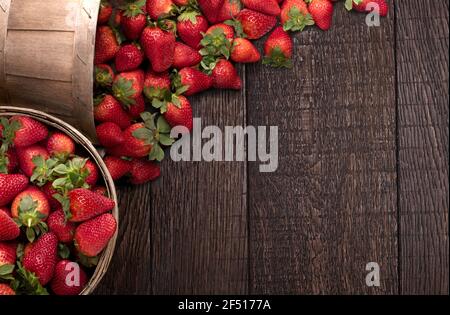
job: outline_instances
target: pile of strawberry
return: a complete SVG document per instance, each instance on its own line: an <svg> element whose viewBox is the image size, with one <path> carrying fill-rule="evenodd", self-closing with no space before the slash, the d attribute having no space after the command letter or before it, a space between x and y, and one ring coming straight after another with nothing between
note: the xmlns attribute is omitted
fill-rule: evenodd
<svg viewBox="0 0 450 315"><path fill-rule="evenodd" d="M156 179L160 174L158 162L164 159L164 149L172 145L175 140L169 136L172 127L185 126L185 132L191 132L193 125L193 117L191 105L187 97L212 88L241 90L242 83L234 64L260 62L275 67L290 67L293 53L293 42L289 33L303 30L308 26L316 25L323 30L328 30L332 23L334 0L143 0L123 1L118 5L105 0L101 4L99 15L95 49L95 108L94 112L99 142L108 149L105 161L114 179L118 180L130 174L132 184L139 184ZM345 0L345 8L367 13L372 7L369 3L378 3L380 16L385 16L389 10L385 0ZM264 57L251 41L261 38L270 32L264 44Z"/></svg>
<svg viewBox="0 0 450 315"><path fill-rule="evenodd" d="M43 294L74 295L79 294L87 283L88 275L97 262L98 257L114 234L117 226L115 218L110 212L115 206L115 202L107 197L105 188L97 167L89 158L84 158L86 152L77 146L69 136L56 130L50 130L43 124L27 116L14 116L8 119L3 116L0 121L0 295L11 294ZM79 282L74 284L66 281L74 261L86 267L86 272L81 268L79 274Z"/></svg>

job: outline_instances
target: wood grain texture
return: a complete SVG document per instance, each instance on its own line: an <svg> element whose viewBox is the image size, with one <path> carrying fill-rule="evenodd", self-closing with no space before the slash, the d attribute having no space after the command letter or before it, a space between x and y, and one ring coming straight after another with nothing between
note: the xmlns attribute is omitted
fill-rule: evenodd
<svg viewBox="0 0 450 315"><path fill-rule="evenodd" d="M395 121L395 82L393 14L382 21L381 27L368 28L364 21L364 15L348 14L340 3L335 5L334 26L327 33L313 28L295 37L296 52L293 71L274 70L258 65L247 68L248 118L251 125L277 125L280 130L280 163L278 171L272 174L260 174L255 164L249 166L250 292L258 294L378 294L398 293L397 268L397 253ZM381 288L368 288L365 283L367 262L378 262L381 268Z"/></svg>
<svg viewBox="0 0 450 315"><path fill-rule="evenodd" d="M246 164L230 162L185 162L175 163L167 159L162 166L162 177L152 188L152 241L153 247L152 274L154 294L240 294L247 293L247 252ZM245 88L243 92L225 91L209 92L191 99L195 117L201 117L203 126L215 125L224 130L224 126L241 126L245 124Z"/></svg>
<svg viewBox="0 0 450 315"><path fill-rule="evenodd" d="M401 286L403 294L449 294L449 253L448 230L449 190L448 179L449 151L448 147L449 135L449 92L448 88L449 46L448 12L449 4L447 0L398 0L396 4L397 26L397 56L399 128L399 155L401 258Z"/></svg>

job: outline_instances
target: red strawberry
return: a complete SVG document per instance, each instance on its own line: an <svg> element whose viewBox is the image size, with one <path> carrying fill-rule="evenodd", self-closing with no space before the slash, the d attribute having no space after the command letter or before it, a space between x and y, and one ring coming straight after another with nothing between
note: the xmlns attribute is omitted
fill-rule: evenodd
<svg viewBox="0 0 450 315"><path fill-rule="evenodd" d="M187 96L193 95L209 89L213 86L213 82L212 78L199 70L192 68L183 68L183 69L179 71L178 76L179 74L180 84L183 86L187 86L188 90L184 94Z"/></svg>
<svg viewBox="0 0 450 315"><path fill-rule="evenodd" d="M186 97L182 96L178 96L179 104L169 103L167 105L167 109L164 113L164 117L171 127L182 126L186 127L190 132L193 127L193 117L192 108L189 102Z"/></svg>
<svg viewBox="0 0 450 315"><path fill-rule="evenodd" d="M43 192L38 189L34 187L30 187L16 196L12 203L11 208L11 213L12 217L18 219L19 223L28 228L33 228L38 226L47 219L50 212L50 206L46 196ZM34 233L30 231L33 235L29 237L31 242L34 240ZM27 234L28 237L28 231Z"/></svg>
<svg viewBox="0 0 450 315"><path fill-rule="evenodd" d="M174 8L174 4L172 0L147 0L146 6L147 12L153 20L157 20L161 17L164 17L169 15Z"/></svg>
<svg viewBox="0 0 450 315"><path fill-rule="evenodd" d="M96 36L95 51L94 64L99 65L97 64L102 64L106 63L114 58L116 54L120 47L117 41L116 36L113 31L109 26L100 26L97 30Z"/></svg>
<svg viewBox="0 0 450 315"><path fill-rule="evenodd" d="M143 49L147 58L150 60L152 68L155 72L163 72L167 70L172 66L174 57L175 43L175 35L171 32L165 31L157 27L148 27L144 29L141 37L140 42Z"/></svg>
<svg viewBox="0 0 450 315"><path fill-rule="evenodd" d="M48 130L46 126L32 118L25 116L15 116L10 119L10 123L17 122L20 124L20 128L16 131L13 142L16 147L24 147L32 145L45 139L48 135Z"/></svg>
<svg viewBox="0 0 450 315"><path fill-rule="evenodd" d="M74 239L77 250L83 255L89 257L97 256L106 246L115 233L117 228L117 223L113 215L106 213L79 225L76 230Z"/></svg>
<svg viewBox="0 0 450 315"><path fill-rule="evenodd" d="M31 146L17 149L17 154L19 162L20 168L25 175L29 177L33 176L33 172L36 167L35 163L34 163L32 158L40 156L44 161L50 158L50 155L44 147L37 145L33 145Z"/></svg>
<svg viewBox="0 0 450 315"><path fill-rule="evenodd" d="M13 242L0 242L0 267L4 265L14 265L16 262L16 254L17 244ZM1 220L1 210L0 212L0 222ZM0 228L1 230L1 226L0 224Z"/></svg>
<svg viewBox="0 0 450 315"><path fill-rule="evenodd" d="M47 223L49 230L55 234L60 242L65 243L70 243L73 239L75 228L75 224L66 220L63 210L59 209L59 210L52 212L47 219Z"/></svg>
<svg viewBox="0 0 450 315"><path fill-rule="evenodd" d="M61 207L61 203L52 196L58 193L58 191L54 188L53 187L51 182L48 182L48 183L44 185L41 189L41 190L46 196L52 210L55 210Z"/></svg>
<svg viewBox="0 0 450 315"><path fill-rule="evenodd" d="M115 76L114 72L110 66L105 64L100 64L95 66L95 82L98 86L103 87L111 87Z"/></svg>
<svg viewBox="0 0 450 315"><path fill-rule="evenodd" d="M308 8L306 4L303 0L287 0L283 3L280 17L281 23L285 30L296 31L301 31L307 26L314 25L314 21L312 17L309 12Z"/></svg>
<svg viewBox="0 0 450 315"><path fill-rule="evenodd" d="M101 186L96 186L96 187L92 189L92 191L99 194L104 196L108 196L108 192L106 188L107 187Z"/></svg>
<svg viewBox="0 0 450 315"><path fill-rule="evenodd" d="M135 185L143 184L152 181L156 180L160 175L160 169L159 165L153 162L149 161L145 159L140 159L138 160L133 160L131 170L131 177L130 182Z"/></svg>
<svg viewBox="0 0 450 315"><path fill-rule="evenodd" d="M266 34L276 25L277 21L276 17L267 15L254 11L247 9L243 9L236 18L242 23L243 30L249 39L258 39Z"/></svg>
<svg viewBox="0 0 450 315"><path fill-rule="evenodd" d="M136 69L140 66L144 59L144 55L141 49L137 45L133 44L128 44L121 47L116 55L115 60L115 64L117 72L132 71Z"/></svg>
<svg viewBox="0 0 450 315"><path fill-rule="evenodd" d="M280 14L280 8L278 2L275 0L241 0L242 4L247 8L264 14L276 16Z"/></svg>
<svg viewBox="0 0 450 315"><path fill-rule="evenodd" d="M95 193L87 189L79 188L80 189L75 189L69 192L70 206L70 211L72 216L69 220L72 222L80 222L88 220L103 213L107 212L113 209L115 205L114 201L108 198Z"/></svg>
<svg viewBox="0 0 450 315"><path fill-rule="evenodd" d="M144 82L144 93L149 100L156 98L161 99L167 91L170 91L171 87L171 81L168 72L158 73L151 71L147 71Z"/></svg>
<svg viewBox="0 0 450 315"><path fill-rule="evenodd" d="M123 129L131 125L131 120L129 116L125 111L121 105L112 95L106 95L102 98L96 99L96 103L94 109L94 117L96 121L101 122L111 122L115 123Z"/></svg>
<svg viewBox="0 0 450 315"><path fill-rule="evenodd" d="M111 156L109 156L104 159L104 161L114 181L118 180L127 174L131 171L131 162L117 157Z"/></svg>
<svg viewBox="0 0 450 315"><path fill-rule="evenodd" d="M3 158L1 154L0 155L0 173L6 173L10 174L14 173L18 166L18 160L16 152L12 149L10 148L5 154Z"/></svg>
<svg viewBox="0 0 450 315"><path fill-rule="evenodd" d="M66 296L79 295L83 289L86 285L88 279L86 274L80 267L78 263L72 262L68 260L61 260L56 264L55 269L54 275L51 281L50 286L53 292L57 295L62 296Z"/></svg>
<svg viewBox="0 0 450 315"><path fill-rule="evenodd" d="M4 206L8 204L21 192L28 186L29 180L26 176L19 174L14 174L10 175L6 174L0 174L0 206Z"/></svg>
<svg viewBox="0 0 450 315"><path fill-rule="evenodd" d="M243 63L250 63L257 62L261 59L261 55L257 49L249 40L242 38L236 38L233 42L232 50L231 54L231 58L234 62Z"/></svg>
<svg viewBox="0 0 450 315"><path fill-rule="evenodd" d="M140 36L147 23L147 19L145 13L145 8L146 0L139 0L137 1L126 4L123 8L121 19L121 26L124 34L128 40L133 41L139 39ZM120 71L126 71L124 70L117 70Z"/></svg>
<svg viewBox="0 0 450 315"><path fill-rule="evenodd" d="M180 42L176 42L175 47L174 56L173 67L177 69L182 69L182 68L194 66L198 64L202 61L202 57L198 51L192 48L191 47Z"/></svg>
<svg viewBox="0 0 450 315"><path fill-rule="evenodd" d="M208 30L209 26L207 21L205 17L194 11L187 11L178 16L177 28L178 34L182 41L192 48L199 48L199 44L203 37L202 33L204 33Z"/></svg>
<svg viewBox="0 0 450 315"><path fill-rule="evenodd" d="M124 139L121 128L116 124L110 122L106 122L101 124L96 127L97 137L99 141L99 143L105 147L111 147L122 144L124 140Z"/></svg>
<svg viewBox="0 0 450 315"><path fill-rule="evenodd" d="M144 81L144 70L136 70L135 71L125 72L118 74L115 79L113 83L113 93L116 99L124 105L128 107L129 106L135 104L135 100L138 96L142 94Z"/></svg>
<svg viewBox="0 0 450 315"><path fill-rule="evenodd" d="M128 110L127 111L131 118L135 119L139 118L141 113L145 111L145 105L146 107L145 100L143 94L141 94L135 99L135 103L129 106Z"/></svg>
<svg viewBox="0 0 450 315"><path fill-rule="evenodd" d="M241 10L241 5L239 1L231 0L225 0L221 8L218 12L217 14L216 21L218 23L228 20L232 20L233 19L238 15Z"/></svg>
<svg viewBox="0 0 450 315"><path fill-rule="evenodd" d="M102 0L100 4L100 8L98 18L98 25L102 25L107 24L112 14L113 10L113 9L110 3L107 1Z"/></svg>
<svg viewBox="0 0 450 315"><path fill-rule="evenodd" d="M95 186L99 178L99 172L98 168L95 163L90 160L87 160L83 170L86 169L89 171L89 174L85 180L85 181L88 185L92 187Z"/></svg>
<svg viewBox="0 0 450 315"><path fill-rule="evenodd" d="M223 33L224 33L226 38L230 40L230 41L234 39L234 28L231 26L224 23L220 23L209 27L209 28L206 33L207 34L211 34L217 29L221 29Z"/></svg>
<svg viewBox="0 0 450 315"><path fill-rule="evenodd" d="M370 12L372 11L374 6L378 6L380 16L387 16L389 10L389 6L386 2L385 0L362 0L361 4L356 4L353 0L353 9L354 9L359 12Z"/></svg>
<svg viewBox="0 0 450 315"><path fill-rule="evenodd" d="M3 283L0 283L0 296L6 296L15 295L15 291L7 284Z"/></svg>
<svg viewBox="0 0 450 315"><path fill-rule="evenodd" d="M152 146L148 144L143 140L136 138L133 134L136 130L141 129L146 127L143 123L137 123L132 125L124 131L123 136L124 134L124 140L123 144L117 147L112 148L108 150L113 156L117 156L119 157L123 156L134 157L145 157L150 153Z"/></svg>
<svg viewBox="0 0 450 315"><path fill-rule="evenodd" d="M63 133L59 132L54 132L47 140L46 146L49 154L53 156L64 158L64 159L71 155L75 154L75 143L70 137Z"/></svg>
<svg viewBox="0 0 450 315"><path fill-rule="evenodd" d="M217 16L223 5L224 1L225 0L198 0L198 4L201 9L202 12L206 17L210 23L216 23L217 21Z"/></svg>
<svg viewBox="0 0 450 315"><path fill-rule="evenodd" d="M291 38L288 33L284 31L282 27L277 27L268 38L264 45L265 57L263 63L270 65L274 67L291 67L292 63L291 59L293 52L293 43Z"/></svg>
<svg viewBox="0 0 450 315"><path fill-rule="evenodd" d="M227 60L223 59L218 61L215 67L212 72L213 84L215 88L224 89L234 89L239 90L242 86L242 82L235 68L232 63Z"/></svg>
<svg viewBox="0 0 450 315"><path fill-rule="evenodd" d="M327 0L311 0L308 9L310 13L313 18L316 25L321 29L325 31L331 27L333 15L333 5L331 1Z"/></svg>
<svg viewBox="0 0 450 315"><path fill-rule="evenodd" d="M54 269L56 264L57 256L57 250L58 240L55 234L50 232L43 235L37 240L35 244L28 253L24 255L23 262L23 268L35 274L39 281L42 286L45 286L51 279L54 273Z"/></svg>
<svg viewBox="0 0 450 315"><path fill-rule="evenodd" d="M13 240L17 238L20 234L20 230L18 226L14 221L6 212L0 211L0 241ZM0 248L0 266L1 264L1 246Z"/></svg>

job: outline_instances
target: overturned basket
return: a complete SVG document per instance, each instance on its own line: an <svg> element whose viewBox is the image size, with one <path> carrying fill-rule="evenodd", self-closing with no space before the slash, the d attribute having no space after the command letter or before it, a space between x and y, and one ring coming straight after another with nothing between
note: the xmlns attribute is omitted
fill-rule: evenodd
<svg viewBox="0 0 450 315"><path fill-rule="evenodd" d="M10 116L19 115L28 116L33 118L68 135L79 145L83 147L97 165L104 180L105 185L109 198L113 199L116 204L115 208L112 210L112 214L115 218L119 227L119 219L117 201L117 197L114 183L108 170L102 159L97 151L90 141L77 130L75 128L61 120L43 112L31 109L20 108L7 106L0 106L0 116ZM111 239L108 245L101 255L96 269L88 283L81 293L81 295L87 295L92 293L100 282L107 270L113 255L117 236L117 229L115 234Z"/></svg>

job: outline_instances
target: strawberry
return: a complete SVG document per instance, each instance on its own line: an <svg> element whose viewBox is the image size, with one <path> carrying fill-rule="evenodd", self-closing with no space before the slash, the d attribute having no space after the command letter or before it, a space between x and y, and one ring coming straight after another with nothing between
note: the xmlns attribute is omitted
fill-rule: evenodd
<svg viewBox="0 0 450 315"><path fill-rule="evenodd" d="M145 103L144 95L142 94L140 94L135 100L135 104L130 105L127 111L131 118L136 119L138 119L139 118L141 113L145 111L146 104Z"/></svg>
<svg viewBox="0 0 450 315"><path fill-rule="evenodd" d="M142 94L144 81L144 71L139 69L134 71L127 72L123 72L117 75L113 83L113 93L116 99L124 105L128 107L136 103L135 99L141 94Z"/></svg>
<svg viewBox="0 0 450 315"><path fill-rule="evenodd" d="M30 242L33 242L36 236L46 231L47 228L44 222L47 218L50 212L50 206L46 196L43 192L34 187L30 187L16 196L12 203L11 210L12 217L16 219L19 225L26 227L26 235Z"/></svg>
<svg viewBox="0 0 450 315"><path fill-rule="evenodd" d="M104 64L100 64L95 66L95 84L101 87L111 87L115 76L113 69L108 65Z"/></svg>
<svg viewBox="0 0 450 315"><path fill-rule="evenodd" d="M77 250L83 255L89 257L97 256L107 245L109 241L115 234L117 227L117 223L113 215L106 213L86 222L83 223L78 226L75 232L74 240ZM100 197L102 196L96 194Z"/></svg>
<svg viewBox="0 0 450 315"><path fill-rule="evenodd" d="M386 2L385 0L363 0L358 4L354 1L352 1L352 5L353 9L359 12L371 12L374 5L378 5L379 11L380 16L387 16L389 10L389 6Z"/></svg>
<svg viewBox="0 0 450 315"><path fill-rule="evenodd" d="M276 17L264 14L254 11L248 9L243 9L236 18L241 22L243 30L249 39L259 39L270 31L276 25L277 21Z"/></svg>
<svg viewBox="0 0 450 315"><path fill-rule="evenodd" d="M120 47L117 41L116 36L112 29L108 26L100 26L97 30L96 37L95 50L94 65L102 64L106 63L114 58L116 54Z"/></svg>
<svg viewBox="0 0 450 315"><path fill-rule="evenodd" d="M101 186L97 186L93 188L92 191L99 194L104 196L108 196L108 192L106 188L107 187Z"/></svg>
<svg viewBox="0 0 450 315"><path fill-rule="evenodd" d="M117 157L111 156L109 156L104 159L104 161L114 181L118 180L120 179L131 171L131 162Z"/></svg>
<svg viewBox="0 0 450 315"><path fill-rule="evenodd" d="M159 18L169 16L172 11L173 9L174 11L175 6L172 0L147 0L146 5L147 12L149 15L153 20L158 20Z"/></svg>
<svg viewBox="0 0 450 315"><path fill-rule="evenodd" d="M16 243L8 242L0 242L0 267L6 265L14 265L16 262L17 257L16 253L17 245ZM0 222L1 220L1 210L0 212Z"/></svg>
<svg viewBox="0 0 450 315"><path fill-rule="evenodd" d="M213 84L214 87L220 89L233 89L237 90L241 89L242 85L242 81L238 75L236 70L232 63L224 59L220 59L217 63L215 67L212 72Z"/></svg>
<svg viewBox="0 0 450 315"><path fill-rule="evenodd" d="M80 222L88 220L103 213L107 212L111 210L115 207L115 202L108 198L95 193L87 189L82 188L78 188L73 190L69 192L70 206L71 218L68 219L72 222Z"/></svg>
<svg viewBox="0 0 450 315"><path fill-rule="evenodd" d="M265 43L264 47L265 55L263 63L275 67L291 67L292 63L291 59L293 52L293 43L291 38L287 32L283 30L283 27L277 27L270 35Z"/></svg>
<svg viewBox="0 0 450 315"><path fill-rule="evenodd" d="M198 4L202 12L211 24L212 23L217 23L217 16L223 5L224 1L225 0L198 0Z"/></svg>
<svg viewBox="0 0 450 315"><path fill-rule="evenodd" d="M221 8L218 12L216 18L216 23L219 23L227 20L231 20L235 18L239 13L241 10L241 5L239 1L235 0L225 0Z"/></svg>
<svg viewBox="0 0 450 315"><path fill-rule="evenodd" d="M187 6L191 0L173 0L174 4L178 6Z"/></svg>
<svg viewBox="0 0 450 315"><path fill-rule="evenodd" d="M112 6L111 5L108 1L102 0L100 4L100 8L98 18L98 25L102 25L107 24L112 14L113 10Z"/></svg>
<svg viewBox="0 0 450 315"><path fill-rule="evenodd" d="M213 86L213 82L212 78L199 70L192 68L187 67L179 71L177 79L179 85L184 86L188 88L184 94L187 96L193 95L209 89Z"/></svg>
<svg viewBox="0 0 450 315"><path fill-rule="evenodd" d="M10 147L4 155L0 153L0 173L6 174L10 174L14 173L18 166L18 160L16 152L12 149Z"/></svg>
<svg viewBox="0 0 450 315"><path fill-rule="evenodd" d="M97 137L99 141L100 144L105 147L111 147L122 144L124 140L124 139L121 128L116 124L110 122L106 122L101 124L96 127Z"/></svg>
<svg viewBox="0 0 450 315"><path fill-rule="evenodd" d="M55 234L50 232L43 235L37 240L35 244L28 253L24 255L23 262L23 268L28 271L35 274L39 281L42 286L45 286L51 279L54 273L54 269L56 264L57 256L57 250L58 240Z"/></svg>
<svg viewBox="0 0 450 315"><path fill-rule="evenodd" d="M145 8L146 0L136 0L138 1L128 3L122 8L121 23L122 30L126 38L131 41L137 40L140 36L147 23L147 19L145 13ZM126 71L124 70L117 70L120 71Z"/></svg>
<svg viewBox="0 0 450 315"><path fill-rule="evenodd" d="M46 147L49 154L64 160L71 155L75 154L75 143L70 137L63 133L59 132L54 132L56 133L51 134L46 143Z"/></svg>
<svg viewBox="0 0 450 315"><path fill-rule="evenodd" d="M32 145L45 139L48 135L48 130L46 126L32 118L25 116L15 116L10 119L10 123L18 122L20 126L19 128L15 133L13 142L15 147L24 147Z"/></svg>
<svg viewBox="0 0 450 315"><path fill-rule="evenodd" d="M41 189L41 190L46 196L52 210L55 210L61 207L61 203L52 196L58 193L58 191L53 187L51 182L47 182Z"/></svg>
<svg viewBox="0 0 450 315"><path fill-rule="evenodd" d="M18 226L14 221L6 212L0 211L0 241L13 240L17 238L20 234L20 230ZM0 248L0 256L1 254L1 246ZM0 266L1 264L1 260L0 261ZM1 259L1 255L0 258Z"/></svg>
<svg viewBox="0 0 450 315"><path fill-rule="evenodd" d="M128 44L121 47L115 57L115 62L116 70L120 72L131 71L136 70L140 66L144 59L144 55L142 51L138 45L132 44Z"/></svg>
<svg viewBox="0 0 450 315"><path fill-rule="evenodd" d="M186 97L182 96L178 96L177 99L178 99L176 103L172 102L167 104L167 110L163 113L164 117L171 127L182 126L186 127L190 131L192 131L193 125L193 115L192 108L189 102Z"/></svg>
<svg viewBox="0 0 450 315"><path fill-rule="evenodd" d="M243 63L252 63L257 62L261 59L261 55L257 49L249 40L242 38L234 38L231 54L231 58L234 62Z"/></svg>
<svg viewBox="0 0 450 315"><path fill-rule="evenodd" d="M194 66L198 64L202 61L202 57L198 52L198 51L192 48L191 47L180 42L176 42L175 46L174 55L173 67L177 69L181 69L185 67L189 67Z"/></svg>
<svg viewBox="0 0 450 315"><path fill-rule="evenodd" d="M286 31L302 31L307 26L314 25L314 21L312 17L309 12L308 8L304 0L287 0L283 3L280 17L281 23Z"/></svg>
<svg viewBox="0 0 450 315"><path fill-rule="evenodd" d="M152 181L156 180L160 175L160 169L159 164L144 159L132 160L131 177L130 182L135 185L143 184Z"/></svg>
<svg viewBox="0 0 450 315"><path fill-rule="evenodd" d="M137 123L132 125L124 131L123 136L124 134L124 141L122 145L109 149L108 151L111 155L121 157L121 156L136 157L144 157L150 153L152 146L148 144L143 140L137 138L132 134L137 130L145 127L144 123Z"/></svg>
<svg viewBox="0 0 450 315"><path fill-rule="evenodd" d="M276 16L280 14L280 7L277 1L275 0L241 0L242 4L247 8L264 14Z"/></svg>
<svg viewBox="0 0 450 315"><path fill-rule="evenodd" d="M325 31L331 27L333 14L333 5L331 1L327 0L308 0L309 4L308 9L316 25L321 29Z"/></svg>
<svg viewBox="0 0 450 315"><path fill-rule="evenodd" d="M26 176L31 177L36 166L35 162L37 157L41 157L44 161L49 159L50 155L44 147L37 145L33 145L31 146L17 149L17 154L19 162L20 168Z"/></svg>
<svg viewBox="0 0 450 315"><path fill-rule="evenodd" d="M126 128L131 125L131 120L129 116L125 111L121 105L113 96L109 95L105 95L104 97L97 98L95 103L94 112L94 117L96 121L101 122L112 122L118 125L122 129Z"/></svg>
<svg viewBox="0 0 450 315"><path fill-rule="evenodd" d="M4 206L8 204L21 192L28 186L29 180L26 176L19 174L8 175L6 174L0 174L0 206Z"/></svg>
<svg viewBox="0 0 450 315"><path fill-rule="evenodd" d="M164 94L171 90L171 81L168 72L156 73L152 71L147 71L144 82L144 93L146 97L150 100L154 98L162 98Z"/></svg>
<svg viewBox="0 0 450 315"><path fill-rule="evenodd" d="M51 281L50 286L53 292L57 295L62 296L66 296L79 295L83 289L86 285L88 279L86 274L80 267L77 263L66 260L61 260L56 264L55 269L54 275ZM74 273L79 271L78 275Z"/></svg>
<svg viewBox="0 0 450 315"><path fill-rule="evenodd" d="M7 284L3 283L0 283L0 296L4 296L15 295L15 291Z"/></svg>
<svg viewBox="0 0 450 315"><path fill-rule="evenodd" d="M143 32L140 41L146 56L150 61L153 71L158 72L163 72L167 70L172 66L174 57L175 43L175 35L171 32L165 31L157 27L146 27Z"/></svg>
<svg viewBox="0 0 450 315"><path fill-rule="evenodd" d="M56 211L52 212L49 216L47 220L47 224L50 232L53 232L61 243L70 243L73 239L75 228L75 224L66 220L64 212L61 208Z"/></svg>
<svg viewBox="0 0 450 315"><path fill-rule="evenodd" d="M99 172L98 168L95 163L90 160L87 160L85 165L83 169L87 169L89 171L89 175L86 177L85 182L90 186L95 186L99 178Z"/></svg>
<svg viewBox="0 0 450 315"><path fill-rule="evenodd" d="M234 28L230 25L224 23L220 23L212 26L207 30L206 34L212 34L215 30L219 29L222 31L226 38L230 40L230 41L234 39Z"/></svg>
<svg viewBox="0 0 450 315"><path fill-rule="evenodd" d="M200 41L202 40L203 36L202 34L208 30L209 26L206 18L195 11L186 11L178 17L177 27L178 35L184 43L191 47L195 49L199 48Z"/></svg>

